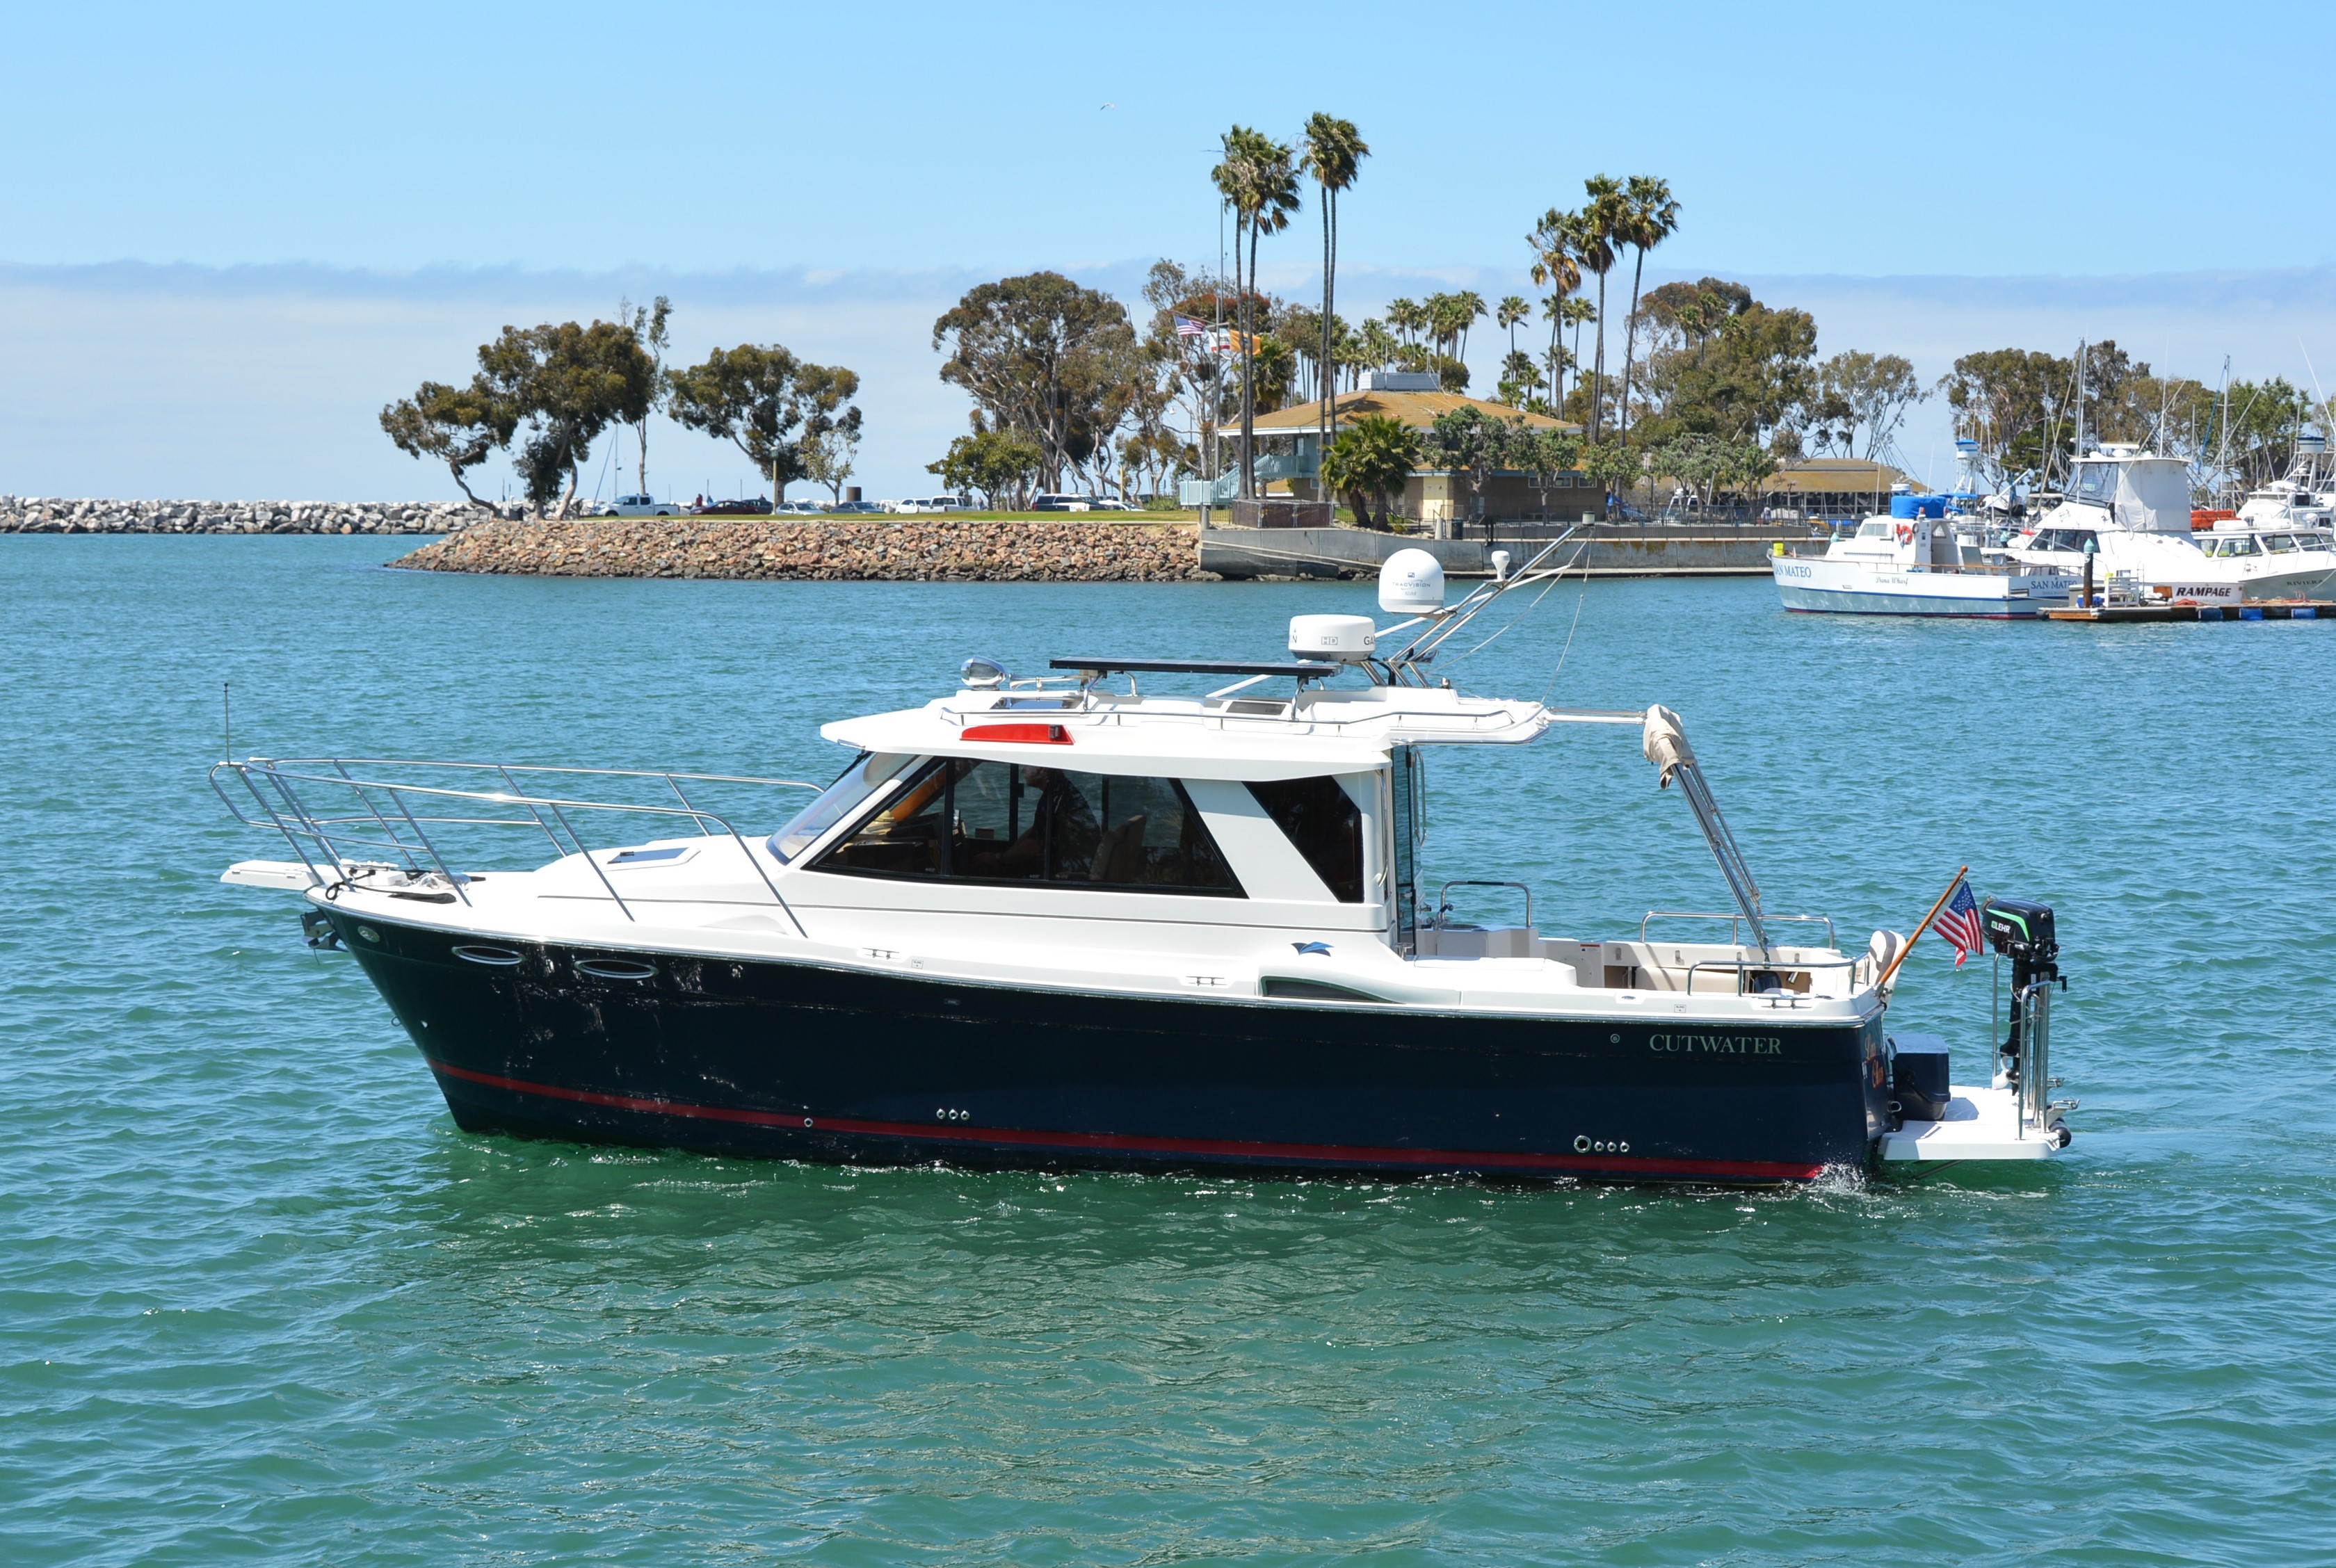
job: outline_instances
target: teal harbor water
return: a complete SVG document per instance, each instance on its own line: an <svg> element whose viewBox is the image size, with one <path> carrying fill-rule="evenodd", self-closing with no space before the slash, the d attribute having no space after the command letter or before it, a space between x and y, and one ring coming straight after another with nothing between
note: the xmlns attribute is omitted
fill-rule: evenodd
<svg viewBox="0 0 2336 1568"><path fill-rule="evenodd" d="M1978 889L2056 906L2073 987L2055 1008L2055 1067L2083 1103L2067 1164L2048 1171L1761 1193L851 1171L473 1137L456 1132L415 1053L348 959L303 948L292 898L219 885L229 861L282 852L231 823L204 782L232 681L238 754L363 753L826 776L842 763L821 721L928 699L977 651L1027 669L1057 652L1271 657L1290 613L1372 609L1369 585L789 585L471 579L383 570L391 541L0 539L0 1556L11 1564L1058 1563L2295 1563L2336 1562L2336 1087L2331 1082L2336 628L2307 624L2062 628L1786 617L1767 581L1572 583L1447 672L1464 687L1530 697L1569 704L1679 708L1773 909L1831 912L1854 945L1878 923L1909 930L1964 860ZM1431 873L1530 879L1549 934L1620 935L1650 908L1718 908L1727 895L1676 792L1659 793L1631 731L1599 729L1435 760ZM1928 937L1903 979L1892 1024L1948 1034L1963 1080L1984 1070L1990 979Z"/></svg>

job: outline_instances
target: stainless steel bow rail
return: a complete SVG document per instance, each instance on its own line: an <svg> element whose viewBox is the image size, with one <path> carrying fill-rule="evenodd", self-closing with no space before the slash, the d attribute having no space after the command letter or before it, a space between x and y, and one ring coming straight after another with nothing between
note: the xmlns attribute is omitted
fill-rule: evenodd
<svg viewBox="0 0 2336 1568"><path fill-rule="evenodd" d="M239 823L280 833L320 887L355 882L375 868L403 872L411 883L433 879L445 890L439 897L469 904L468 876L456 871L441 852L430 828L521 828L542 832L559 856L578 855L590 867L627 920L636 919L572 820L589 812L687 819L700 836L729 835L800 934L803 930L740 832L726 818L689 800L684 784L822 790L822 785L793 780L637 770L352 757L254 758L214 765L207 775L215 792ZM676 804L581 799L523 790L519 775L654 781L671 791ZM467 781L483 774L501 780L503 790L464 788L424 780L451 774ZM250 815L221 776L232 775L259 813ZM459 812L436 803L466 803ZM339 802L329 809L311 802Z"/></svg>

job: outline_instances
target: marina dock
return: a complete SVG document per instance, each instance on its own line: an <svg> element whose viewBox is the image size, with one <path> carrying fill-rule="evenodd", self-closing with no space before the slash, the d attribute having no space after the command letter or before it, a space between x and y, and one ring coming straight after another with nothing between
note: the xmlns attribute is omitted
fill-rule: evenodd
<svg viewBox="0 0 2336 1568"><path fill-rule="evenodd" d="M1465 537L1439 538L1369 531L1349 528L1206 528L1199 534L1199 565L1223 578L1376 576L1382 562L1397 550L1420 549L1434 554L1449 578L1490 577L1492 551L1504 549L1518 566L1572 524L1505 521L1493 524L1489 539L1483 523L1465 522L1451 525ZM1776 544L1806 545L1812 540L1808 526L1598 523L1583 524L1557 559L1576 560L1575 570L1590 577L1711 577L1767 576Z"/></svg>
<svg viewBox="0 0 2336 1568"><path fill-rule="evenodd" d="M2270 600L2229 607L2205 606L2191 603L2117 603L2088 607L2072 606L2045 609L2041 614L2051 620L2085 623L2128 623L2132 622L2304 620L2327 619L2336 616L2336 605L2302 600Z"/></svg>

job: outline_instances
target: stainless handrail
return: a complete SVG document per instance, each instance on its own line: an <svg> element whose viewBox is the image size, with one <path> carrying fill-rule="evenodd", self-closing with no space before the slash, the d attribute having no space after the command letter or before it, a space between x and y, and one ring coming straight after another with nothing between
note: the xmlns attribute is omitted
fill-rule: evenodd
<svg viewBox="0 0 2336 1568"><path fill-rule="evenodd" d="M1689 964L1684 994L1692 995L1696 971L1706 967L1735 969L1737 981L1735 995L1747 995L1744 987L1746 976L1751 971L1813 971L1820 969L1854 969L1866 960L1864 955L1855 958L1817 960L1779 959L1774 958L1737 959L1701 959Z"/></svg>
<svg viewBox="0 0 2336 1568"><path fill-rule="evenodd" d="M1730 945L1742 945L1737 938L1745 917L1740 912L1650 911L1642 918L1639 938L1642 942L1650 940L1647 932L1648 922L1656 918L1670 918L1728 920L1731 925ZM1827 947L1838 950L1838 940L1831 917L1824 915L1782 915L1763 912L1763 922L1807 923L1823 923L1827 930Z"/></svg>
<svg viewBox="0 0 2336 1568"><path fill-rule="evenodd" d="M1435 916L1439 929L1445 929L1441 919L1452 907L1446 896L1450 888L1463 886L1513 888L1524 894L1524 928L1533 928L1533 894L1529 885L1522 881L1474 879L1455 879L1443 883L1437 893L1437 906Z"/></svg>
<svg viewBox="0 0 2336 1568"><path fill-rule="evenodd" d="M213 765L206 779L238 822L281 833L316 881L329 887L346 881L347 847L393 852L409 874L423 874L418 856L384 813L371 792L380 791L411 830L437 874L462 902L471 902L464 882L433 842L423 824L531 827L545 833L558 853L581 855L628 921L637 919L566 813L596 811L687 818L701 836L712 837L709 823L731 837L800 935L808 934L737 828L719 814L690 803L678 780L822 790L804 781L636 770L330 757L286 759L252 758ZM529 794L517 788L512 773L659 779L683 802L679 807ZM513 787L507 791L479 791L351 774L350 768L437 768L496 773ZM363 813L335 816L310 809L295 785L329 785L356 794ZM529 816L415 814L407 796L525 809ZM253 819L238 807L219 781L221 771L235 774L268 820ZM374 826L385 835L382 840L338 830L359 824ZM548 810L575 848L569 852L542 814ZM264 780L283 803L280 811L259 787ZM320 870L313 846L331 872ZM301 771L311 766L332 769L332 773Z"/></svg>

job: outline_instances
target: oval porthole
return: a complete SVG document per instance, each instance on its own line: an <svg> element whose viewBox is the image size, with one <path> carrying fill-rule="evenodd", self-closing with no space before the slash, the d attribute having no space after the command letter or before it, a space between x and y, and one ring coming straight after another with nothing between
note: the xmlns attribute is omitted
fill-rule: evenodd
<svg viewBox="0 0 2336 1568"><path fill-rule="evenodd" d="M377 930L368 925L359 924L355 929L358 935L364 940L376 944L382 940Z"/></svg>
<svg viewBox="0 0 2336 1568"><path fill-rule="evenodd" d="M579 973L605 979L639 981L652 979L656 971L654 967L646 963L619 959L589 959L575 960L575 968Z"/></svg>
<svg viewBox="0 0 2336 1568"><path fill-rule="evenodd" d="M451 950L457 958L477 964L494 967L513 967L522 962L523 955L508 949L486 945L457 945Z"/></svg>

